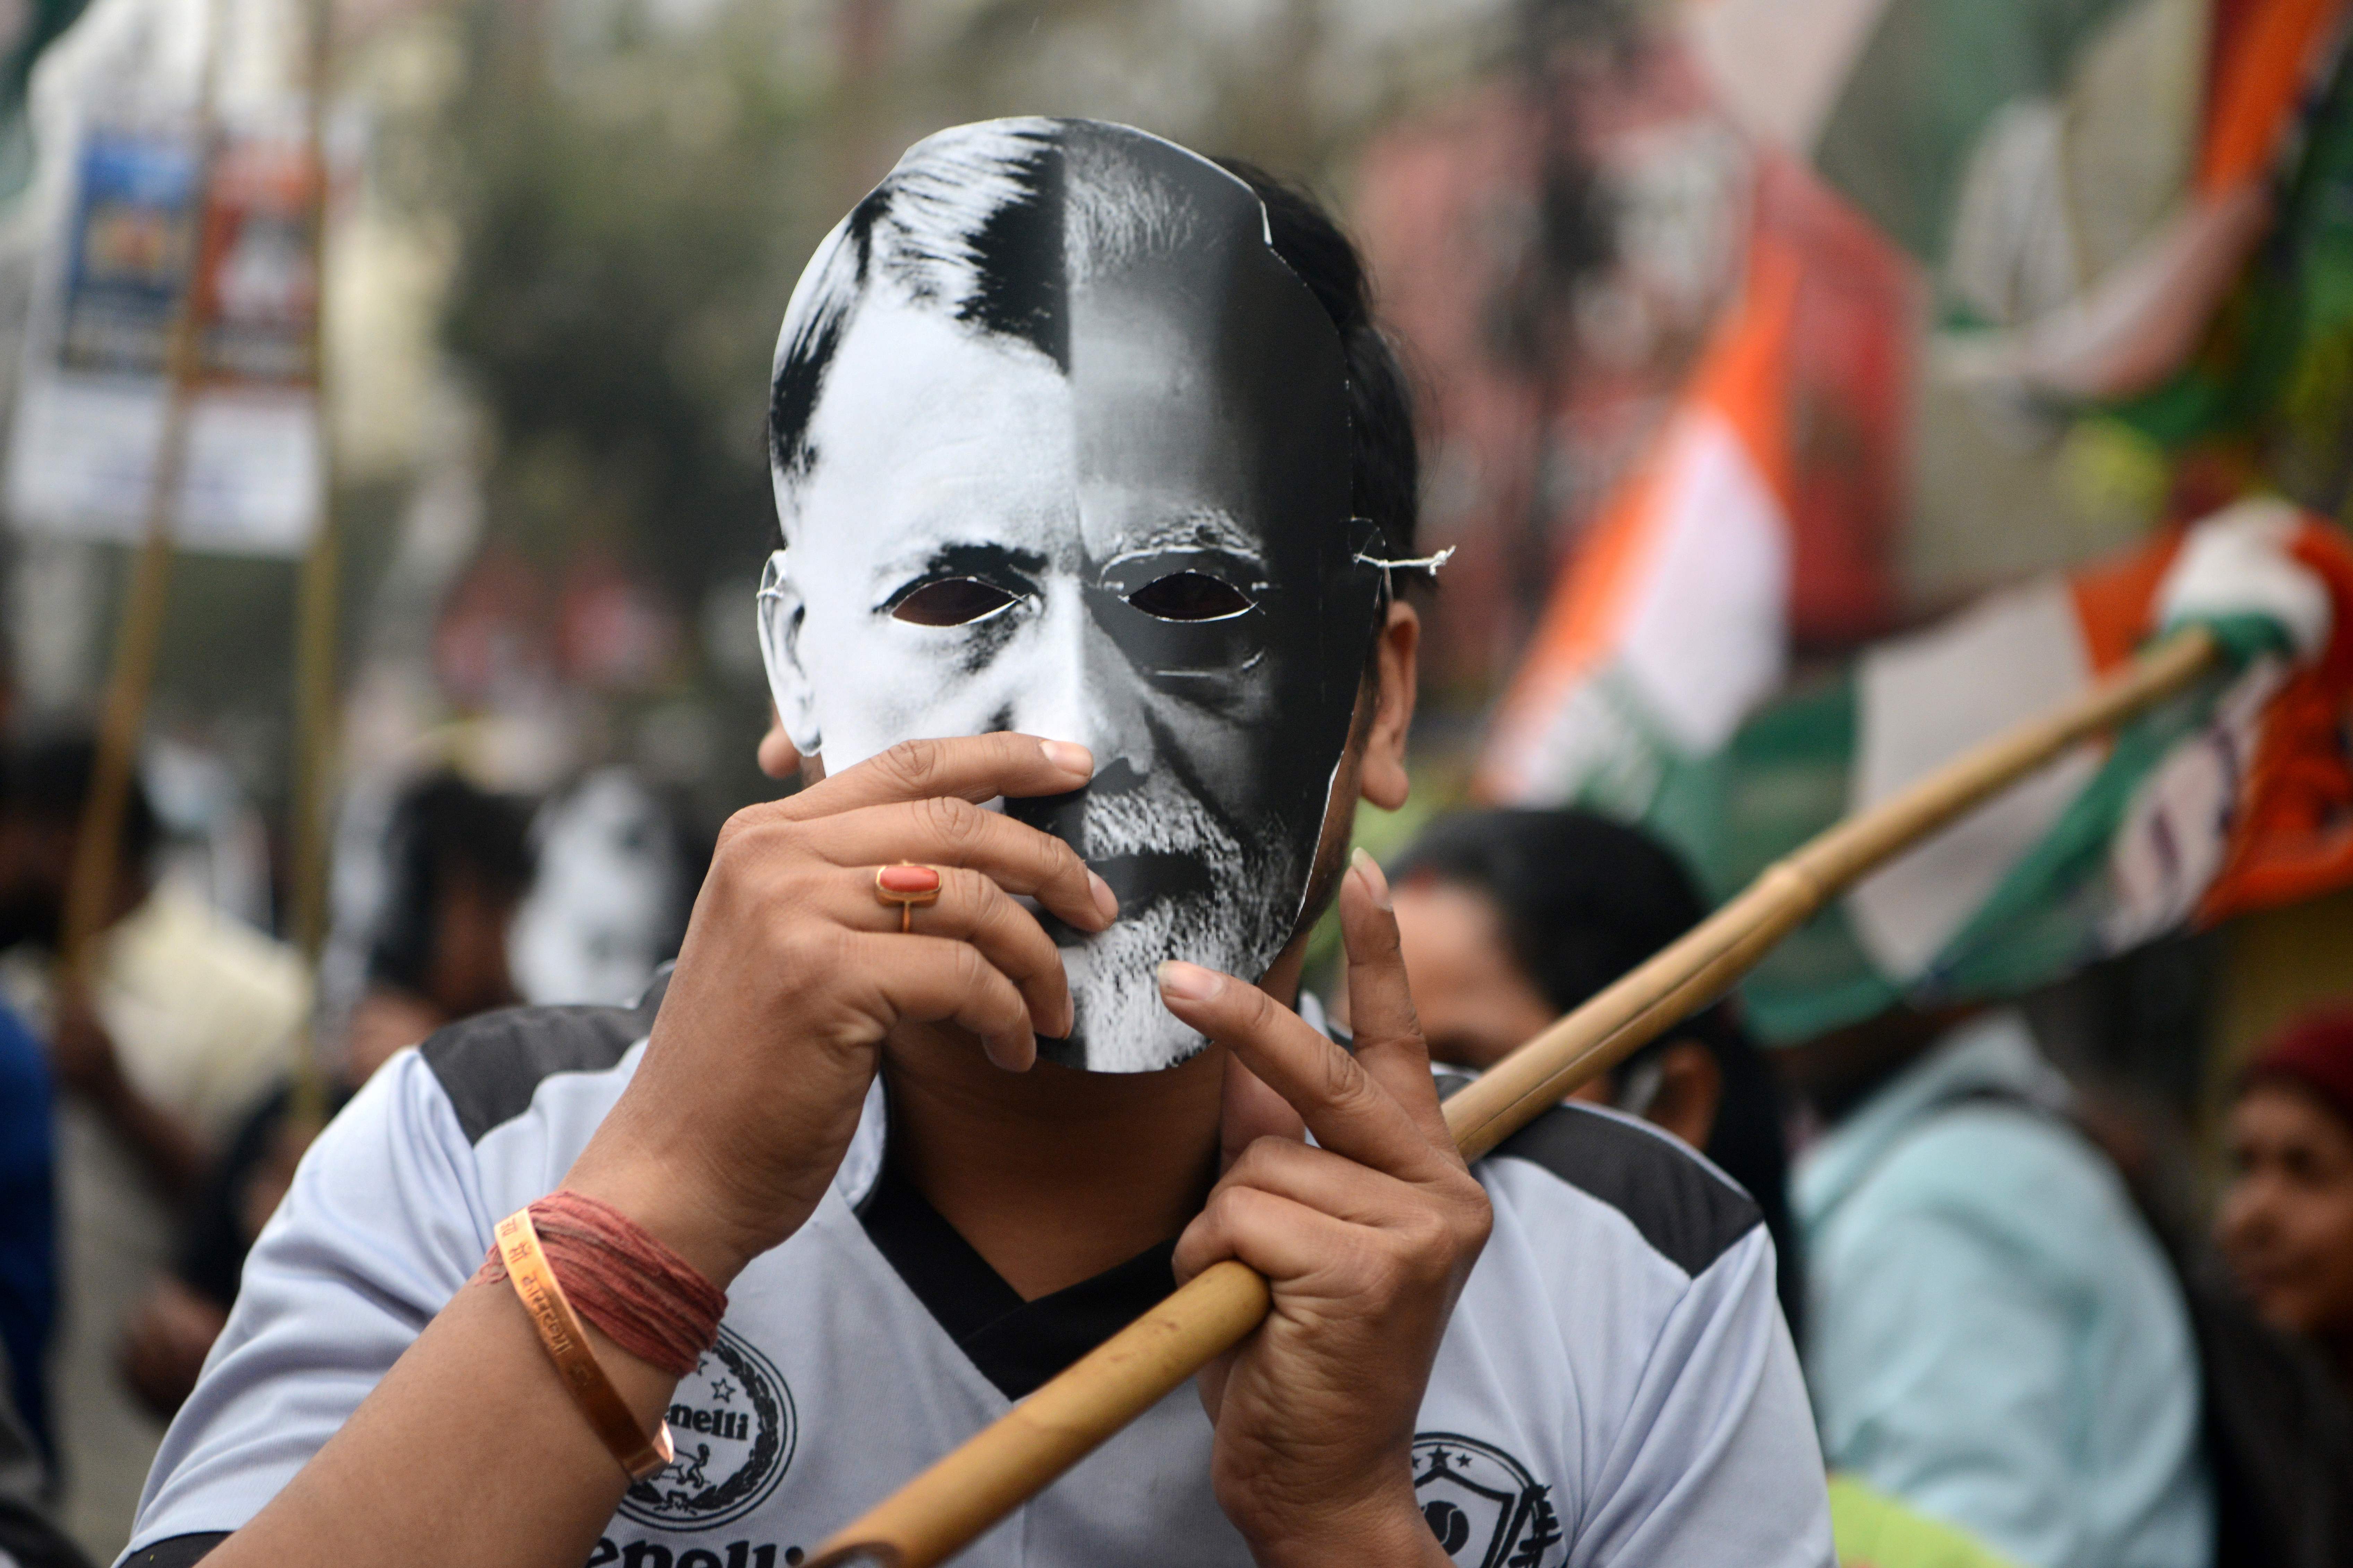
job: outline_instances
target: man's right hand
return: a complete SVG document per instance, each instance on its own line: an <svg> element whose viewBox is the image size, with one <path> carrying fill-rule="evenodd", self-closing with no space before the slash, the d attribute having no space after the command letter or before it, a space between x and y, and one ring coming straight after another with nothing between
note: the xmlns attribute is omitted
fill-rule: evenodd
<svg viewBox="0 0 2353 1568"><path fill-rule="evenodd" d="M979 805L990 799L1064 794L1087 783L1094 763L1083 747L1012 732L904 743L784 800L740 811L723 831L640 1068L564 1183L612 1204L650 1229L723 1289L746 1262L791 1236L814 1210L846 1152L886 1037L899 1023L949 1024L972 1033L997 1066L1023 1071L1035 1061L1037 1034L1067 1035L1072 1006L1060 953L1036 917L1014 900L1025 894L1078 930L1101 931L1117 915L1116 898L1066 843ZM900 910L876 897L877 868L901 861L937 868L943 879L937 902L914 909L913 932L900 932Z"/></svg>

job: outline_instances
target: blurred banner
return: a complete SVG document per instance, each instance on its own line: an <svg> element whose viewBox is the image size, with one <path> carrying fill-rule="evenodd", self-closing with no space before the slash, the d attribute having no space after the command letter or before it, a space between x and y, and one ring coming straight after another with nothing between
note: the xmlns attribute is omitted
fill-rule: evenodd
<svg viewBox="0 0 2353 1568"><path fill-rule="evenodd" d="M2157 395L2205 337L2272 220L2277 158L2306 141L2314 68L2333 63L2339 0L2242 0L2212 7L2180 0L2103 4L1964 0L1700 0L1690 12L1694 46L1725 103L1767 148L1753 162L1746 274L1664 429L1578 540L1490 731L1480 785L1495 799L1588 802L1639 814L1652 783L1639 769L1660 744L1690 758L1721 746L1751 706L1781 685L1793 642L1837 642L1895 610L1884 566L1903 520L1844 504L1837 485L1803 487L1806 466L1881 477L1902 465L1900 399L1911 354L1937 384L2043 405ZM1908 317L1902 282L1843 218L1921 263L1937 304L1933 317ZM1820 344L1861 334L1894 342L1827 379ZM1822 449L1824 397L1843 407L1846 439ZM1774 146L1809 154L1827 187L1788 165ZM2200 92L2130 93L2128 86L2179 78ZM1905 487L1882 478L1862 487L1883 498Z"/></svg>
<svg viewBox="0 0 2353 1568"><path fill-rule="evenodd" d="M1757 135L1810 158L1831 184L1930 270L1945 310L1948 374L2007 390L2079 398L2140 392L2178 367L2266 228L2274 164L2292 138L2315 70L2330 54L2345 7L2337 0L1697 0L1688 7L1691 40L1729 111Z"/></svg>
<svg viewBox="0 0 2353 1568"><path fill-rule="evenodd" d="M232 133L212 157L207 190L197 189L206 164L187 134L100 123L86 133L78 161L79 189L35 298L5 490L11 518L26 531L121 542L135 541L146 515L167 397L164 361L182 279L191 279L201 345L185 475L174 513L174 541L181 548L261 555L301 555L314 531L321 486L311 342L319 297L311 237L320 176L306 145L294 136Z"/></svg>
<svg viewBox="0 0 2353 1568"><path fill-rule="evenodd" d="M1491 800L1581 805L1651 826L1688 852L1721 896L1818 829L1982 735L2067 697L2155 630L2149 597L2184 524L2250 496L2284 496L2305 510L2296 551L2337 586L2338 645L2315 671L2264 667L2045 775L1844 899L1745 988L1767 1033L1801 1036L1870 1015L1900 997L1984 996L2033 985L2169 931L2353 883L2353 662L2345 623L2353 558L2337 529L2353 493L2353 73L2346 68L2346 0L1694 0L1642 50L1668 58L1742 139L1743 237L1707 336L1641 449L1562 541L1547 601L1488 728L1475 786ZM1996 509L2025 492L1979 476L2036 451L2093 450L2136 470L2147 542L2117 562L2006 591L1915 637L1869 646L1831 687L1778 698L1802 656L1851 652L1939 603L1906 602L1896 577L1925 515L1959 506L1974 539L2017 527ZM1928 447L1977 455L1925 482L1915 466ZM2083 562L2091 552L2056 540L2043 562ZM1590 377L1555 350L1559 382Z"/></svg>

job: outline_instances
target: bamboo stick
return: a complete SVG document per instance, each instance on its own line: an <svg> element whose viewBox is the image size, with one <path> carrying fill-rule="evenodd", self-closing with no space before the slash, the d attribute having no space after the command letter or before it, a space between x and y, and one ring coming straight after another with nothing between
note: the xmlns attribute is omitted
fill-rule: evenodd
<svg viewBox="0 0 2353 1568"><path fill-rule="evenodd" d="M65 899L58 973L63 986L79 991L91 985L95 941L111 921L120 867L121 832L160 649L174 557L173 537L188 452L195 395L203 378L203 318L196 293L217 136L217 94L224 0L209 0L206 6L193 132L195 150L186 258L165 339L165 398L138 551L118 624L89 795L84 802Z"/></svg>
<svg viewBox="0 0 2353 1568"><path fill-rule="evenodd" d="M301 571L294 664L295 763L292 799L292 936L315 979L328 932L329 821L336 748L341 549L337 506L339 479L327 358L326 293L331 184L326 132L326 111L333 55L334 0L310 0L311 49L305 136L314 184L311 237L314 305L310 334L310 374L319 467L316 531ZM328 1094L314 1002L311 1020L302 1035L289 1118L296 1128L312 1133L325 1122Z"/></svg>
<svg viewBox="0 0 2353 1568"><path fill-rule="evenodd" d="M1856 880L2073 746L2183 689L2214 664L2220 644L2201 627L2172 637L2068 704L1975 747L1874 807L1840 823L1772 867L1699 926L1527 1042L1445 1103L1446 1121L1466 1159L1476 1159L1567 1095L1720 995L1779 941ZM952 1556L1259 1325L1271 1303L1267 1284L1243 1264L1230 1260L1209 1268L830 1540L809 1561L809 1568L930 1568Z"/></svg>

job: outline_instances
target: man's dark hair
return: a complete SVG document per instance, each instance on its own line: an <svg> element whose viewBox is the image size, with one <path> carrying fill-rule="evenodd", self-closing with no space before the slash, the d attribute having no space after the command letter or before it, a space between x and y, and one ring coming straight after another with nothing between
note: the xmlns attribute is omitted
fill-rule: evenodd
<svg viewBox="0 0 2353 1568"><path fill-rule="evenodd" d="M863 293L879 282L978 331L1024 342L1068 371L1068 321L1062 289L1038 258L1060 257L1069 268L1115 265L1119 258L1179 243L1198 216L1165 184L1134 174L1133 138L1076 122L1029 119L964 127L923 142L851 212L818 254L789 307L772 384L769 425L772 463L783 487L799 483L817 456L808 433L828 367ZM1349 384L1353 509L1379 525L1388 559L1412 558L1418 516L1419 462L1406 376L1372 317L1366 273L1352 242L1314 198L1248 163L1220 159L1220 165L1251 188L1264 206L1271 247L1316 298L1340 334ZM1086 178L1070 178L1067 165L1074 158L1091 165Z"/></svg>
<svg viewBox="0 0 2353 1568"><path fill-rule="evenodd" d="M1396 862L1388 874L1399 887L1425 878L1484 892L1497 909L1515 964L1552 1006L1564 1013L1574 1009L1695 926L1707 911L1690 878L1672 853L1637 829L1577 810L1504 809L1461 813L1438 819ZM1757 1048L1725 1005L1718 1004L1680 1023L1617 1069L1621 1076L1676 1038L1696 1038L1715 1054L1723 1078L1723 1102L1705 1153L1749 1191L1763 1211L1781 1258L1781 1299L1794 1326L1800 1300L1796 1240L1787 1204L1788 1159L1779 1089Z"/></svg>
<svg viewBox="0 0 2353 1568"><path fill-rule="evenodd" d="M96 737L85 730L68 730L28 737L8 746L0 762L0 809L68 832L78 828L95 779L99 747ZM163 839L163 826L135 767L125 797L121 834L120 865L142 871Z"/></svg>
<svg viewBox="0 0 2353 1568"><path fill-rule="evenodd" d="M437 910L452 878L464 877L492 898L518 902L528 889L535 866L529 840L529 809L522 802L480 790L454 773L441 771L409 785L394 807L386 837L390 876L383 919L368 961L370 980L426 994L433 970Z"/></svg>
<svg viewBox="0 0 2353 1568"><path fill-rule="evenodd" d="M1394 349L1374 319L1369 277L1353 242L1314 196L1246 161L1222 158L1215 161L1252 188L1266 210L1271 248L1314 295L1340 334L1349 383L1352 508L1381 528L1387 558L1403 561L1416 556L1419 492L1419 456L1409 383Z"/></svg>

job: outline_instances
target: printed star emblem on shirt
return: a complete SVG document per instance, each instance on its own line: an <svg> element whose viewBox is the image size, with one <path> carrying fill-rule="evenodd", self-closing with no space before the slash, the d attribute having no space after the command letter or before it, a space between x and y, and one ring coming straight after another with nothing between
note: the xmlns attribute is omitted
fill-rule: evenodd
<svg viewBox="0 0 2353 1568"><path fill-rule="evenodd" d="M735 1388L731 1379L722 1378L712 1386L711 1394L713 1400L720 1403L731 1403Z"/></svg>

